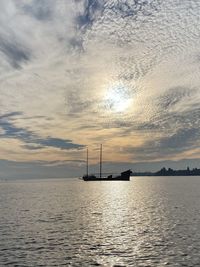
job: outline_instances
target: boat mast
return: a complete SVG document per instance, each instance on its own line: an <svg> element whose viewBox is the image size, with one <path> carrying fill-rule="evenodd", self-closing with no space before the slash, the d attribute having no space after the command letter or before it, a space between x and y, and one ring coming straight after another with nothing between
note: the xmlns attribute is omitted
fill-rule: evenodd
<svg viewBox="0 0 200 267"><path fill-rule="evenodd" d="M88 176L88 147L87 149L87 161L86 168L87 178Z"/></svg>
<svg viewBox="0 0 200 267"><path fill-rule="evenodd" d="M100 178L102 178L102 143L100 146Z"/></svg>

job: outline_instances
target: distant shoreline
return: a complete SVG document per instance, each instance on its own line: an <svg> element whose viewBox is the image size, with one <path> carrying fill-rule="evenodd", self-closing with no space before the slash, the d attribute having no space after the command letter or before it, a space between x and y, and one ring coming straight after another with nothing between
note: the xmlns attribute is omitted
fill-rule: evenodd
<svg viewBox="0 0 200 267"><path fill-rule="evenodd" d="M190 170L190 169L188 166L187 169L179 170L174 170L170 168L166 169L164 166L162 169L156 172L132 172L132 176L200 176L200 169L196 168Z"/></svg>

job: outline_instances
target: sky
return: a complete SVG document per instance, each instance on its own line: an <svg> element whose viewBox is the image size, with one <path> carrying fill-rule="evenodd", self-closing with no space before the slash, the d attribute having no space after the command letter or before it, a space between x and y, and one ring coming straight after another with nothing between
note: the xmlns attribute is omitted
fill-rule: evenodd
<svg viewBox="0 0 200 267"><path fill-rule="evenodd" d="M90 171L98 171L99 147L103 143L103 171L118 171L128 168L138 171L154 171L164 166L176 168L199 167L200 163L200 15L200 2L194 0L43 0L0 0L0 7L0 167L0 178L17 178L68 177L79 176L85 172L86 147L89 148Z"/></svg>

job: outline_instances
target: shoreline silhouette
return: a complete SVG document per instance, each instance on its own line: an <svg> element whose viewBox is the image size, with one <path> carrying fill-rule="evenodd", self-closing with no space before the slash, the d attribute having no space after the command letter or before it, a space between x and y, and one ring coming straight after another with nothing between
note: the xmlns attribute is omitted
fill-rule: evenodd
<svg viewBox="0 0 200 267"><path fill-rule="evenodd" d="M163 168L158 171L154 172L132 172L132 176L200 176L200 169L196 168L190 169L188 166L187 169L174 170L171 168L166 169L168 168L163 167Z"/></svg>

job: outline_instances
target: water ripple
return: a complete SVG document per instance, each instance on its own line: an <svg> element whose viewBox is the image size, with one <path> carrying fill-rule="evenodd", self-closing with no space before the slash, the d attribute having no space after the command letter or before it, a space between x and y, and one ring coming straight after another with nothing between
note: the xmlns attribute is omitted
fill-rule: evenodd
<svg viewBox="0 0 200 267"><path fill-rule="evenodd" d="M85 183L79 180L70 180L26 181L0 182L0 189L1 201L0 212L0 266L107 266L137 266L200 266L199 248L200 244L200 214L199 210L200 202L199 194L200 186L200 179L196 177L176 177L170 178L158 177L144 178L133 178L130 183Z"/></svg>

